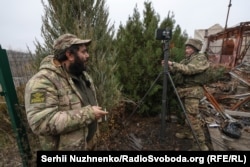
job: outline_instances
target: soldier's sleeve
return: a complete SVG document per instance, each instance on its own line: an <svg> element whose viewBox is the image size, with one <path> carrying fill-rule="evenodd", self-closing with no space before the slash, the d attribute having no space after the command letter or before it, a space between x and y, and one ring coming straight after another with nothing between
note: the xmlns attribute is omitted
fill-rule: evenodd
<svg viewBox="0 0 250 167"><path fill-rule="evenodd" d="M207 69L209 67L209 63L206 57L204 56L206 55L201 54L195 58L189 63L187 65L178 63L174 63L173 67L172 67L174 71L179 72L185 75L191 75L200 73Z"/></svg>
<svg viewBox="0 0 250 167"><path fill-rule="evenodd" d="M43 75L35 77L28 82L26 86L25 93L25 107L28 121L31 128L34 133L40 135L55 135L69 132L90 124L95 118L93 111L93 109L89 106L84 107L77 110L70 110L60 111L58 108L59 98L55 87L52 82ZM69 105L68 103L64 105Z"/></svg>

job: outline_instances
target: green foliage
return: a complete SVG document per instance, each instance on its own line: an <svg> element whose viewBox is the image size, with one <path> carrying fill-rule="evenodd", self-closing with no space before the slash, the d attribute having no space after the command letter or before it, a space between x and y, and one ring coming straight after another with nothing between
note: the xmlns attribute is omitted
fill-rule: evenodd
<svg viewBox="0 0 250 167"><path fill-rule="evenodd" d="M129 17L125 26L120 25L117 35L116 42L116 46L119 52L117 60L120 65L116 74L119 77L120 81L123 85L123 92L125 96L141 105L139 113L148 114L153 114L161 112L162 92L162 81L160 76L160 80L156 80L163 70L160 62L164 56L161 41L157 41L154 35L159 23L160 19L159 15L154 10L151 2L145 2L144 5L143 17L142 21L138 10L135 6L133 15ZM175 27L174 15L168 14L168 18L164 19L159 28L164 28L168 27L173 29L173 37L171 41L171 46L174 45L170 49L170 57L176 59L179 55L183 55L184 45L186 34L182 35L180 26ZM147 96L143 102L141 100L146 94Z"/></svg>
<svg viewBox="0 0 250 167"><path fill-rule="evenodd" d="M162 80L155 80L162 71L161 61L163 58L163 51L161 41L156 41L154 35L159 23L160 19L159 15L156 13L152 7L152 2L145 2L144 4L145 8L143 12L143 17L142 22L137 7L134 8L134 12L132 16L130 16L125 26L120 25L117 35L116 42L116 46L119 51L119 55L117 59L119 64L120 65L116 74L119 78L123 86L123 92L125 96L134 101L140 106L140 112L144 114L147 113L152 114L159 113L161 110L162 84ZM168 27L173 28L175 22L172 17L168 17L168 18L164 20L160 27ZM141 101L145 94L148 93L147 96L143 102ZM146 91L150 89L149 93Z"/></svg>
<svg viewBox="0 0 250 167"><path fill-rule="evenodd" d="M117 73L116 73L120 80L124 86L123 93L130 99L135 101L139 101L142 93L139 94L142 90L143 92L147 90L141 82L141 77L145 74L147 66L146 62L148 58L140 47L145 46L147 41L143 37L143 25L140 19L140 15L137 9L135 7L133 16L129 18L125 27L120 25L120 27L117 34L116 45L119 51L119 55L117 59L119 66Z"/></svg>
<svg viewBox="0 0 250 167"><path fill-rule="evenodd" d="M43 22L41 30L45 43L43 45L36 41L36 64L38 66L43 57L53 53L53 41L59 36L65 33L71 33L81 38L88 38L93 39L89 49L90 57L89 67L90 66L89 71L94 80L97 89L99 105L107 108L108 110L116 105L121 98L120 88L121 88L117 79L112 75L117 68L116 60L117 54L113 45L114 27L113 25L109 26L108 15L108 11L105 5L106 1L104 0L77 0L71 1L49 0L47 4L42 1L44 6L45 14L42 18Z"/></svg>
<svg viewBox="0 0 250 167"><path fill-rule="evenodd" d="M94 80L98 83L101 83L98 85L97 94L98 102L101 102L101 106L106 108L109 112L113 107L117 106L121 99L121 88L122 88L119 83L118 80L114 74L115 73L117 69L117 65L114 60L115 59L105 59L105 55L110 57L115 56L111 54L117 54L112 52L111 53L107 53L105 54L99 55L99 59L92 67L94 74L92 75ZM112 64L112 66L109 65Z"/></svg>

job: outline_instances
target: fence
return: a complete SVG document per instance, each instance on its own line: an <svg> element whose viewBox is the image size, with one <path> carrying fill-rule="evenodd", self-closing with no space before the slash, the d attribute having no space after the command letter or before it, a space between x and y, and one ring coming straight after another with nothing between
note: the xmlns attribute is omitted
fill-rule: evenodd
<svg viewBox="0 0 250 167"><path fill-rule="evenodd" d="M0 47L0 89L0 95L5 97L3 98L6 102L8 113L10 117L12 128L16 136L16 139L20 154L23 162L23 167L28 166L28 163L32 156L30 150L28 138L26 132L26 130L21 118L21 113L18 98L17 99L16 87L19 86L24 85L29 77L26 77L31 75L29 69L28 71L26 67L30 64L21 60L27 59L27 56L20 56L20 54L12 54L8 55L10 56L9 61L8 59L6 50L5 50ZM14 85L14 84L12 76L13 73L14 77L19 77L16 83L18 85ZM12 68L10 68L10 63L11 65Z"/></svg>
<svg viewBox="0 0 250 167"><path fill-rule="evenodd" d="M28 53L21 52L9 50L7 50L7 53L10 66L12 75L13 77L13 81L15 85L15 87L19 87L20 86L25 85L30 78L34 74L34 70L32 70L31 65L33 60L30 54Z"/></svg>

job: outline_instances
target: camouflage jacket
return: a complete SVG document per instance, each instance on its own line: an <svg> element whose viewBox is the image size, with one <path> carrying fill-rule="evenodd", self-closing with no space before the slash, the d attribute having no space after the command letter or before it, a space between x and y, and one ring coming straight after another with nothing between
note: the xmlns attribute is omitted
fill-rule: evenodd
<svg viewBox="0 0 250 167"><path fill-rule="evenodd" d="M87 148L86 143L86 138L88 134L88 125L95 121L95 117L91 106L83 106L83 100L68 73L60 66L56 66L53 62L53 56L51 55L44 58L42 62L38 73L31 78L26 85L25 94L25 105L28 122L33 132L39 136L40 143L43 150L83 150ZM91 88L96 96L94 85L92 80L88 74L84 72L85 75L91 83Z"/></svg>
<svg viewBox="0 0 250 167"><path fill-rule="evenodd" d="M202 98L203 96L203 89L200 85L192 83L193 84L187 83L185 82L185 78L188 79L192 78L194 75L203 73L205 70L209 68L209 63L207 58L204 54L198 53L196 54L194 54L187 58L186 58L179 63L173 63L173 64L170 68L171 73L172 73L175 75L182 76L182 84L179 84L178 88L177 90L181 98L186 97Z"/></svg>

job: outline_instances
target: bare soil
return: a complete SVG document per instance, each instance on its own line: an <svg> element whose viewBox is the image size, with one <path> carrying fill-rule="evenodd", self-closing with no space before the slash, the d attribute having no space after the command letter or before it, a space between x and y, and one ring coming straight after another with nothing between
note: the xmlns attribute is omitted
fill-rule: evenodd
<svg viewBox="0 0 250 167"><path fill-rule="evenodd" d="M113 121L108 121L100 123L100 133L101 135L100 140L98 143L97 150L106 151L158 151L162 150L169 151L184 151L190 149L193 143L193 139L179 139L175 137L175 133L179 130L185 128L189 128L179 124L176 120L164 120L165 124L165 129L162 123L162 119L158 116L150 117L152 116L144 117L135 114L126 125L121 124L121 121L111 122ZM0 154L0 167L17 167L22 166L22 162L15 139L7 148L1 149ZM30 131L27 132L29 133L30 145L33 156L33 161L31 162L31 166L35 166L35 159L36 151L39 150L39 145L38 141L34 139L34 135L32 135Z"/></svg>
<svg viewBox="0 0 250 167"><path fill-rule="evenodd" d="M154 151L161 151L159 150L172 151L187 150L191 148L193 141L189 139L179 139L175 137L175 133L179 130L188 127L184 127L176 122L165 121L165 125L163 124L161 119L159 116L151 117L143 117L138 115L133 117L133 119L129 121L126 125L120 125L120 127L112 131L110 136L103 137L99 144L98 148L99 150L120 151L147 151L151 150Z"/></svg>

